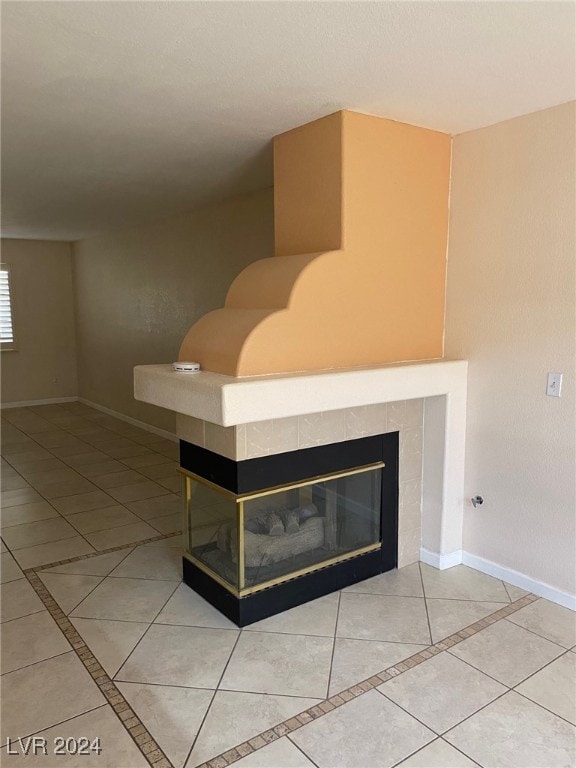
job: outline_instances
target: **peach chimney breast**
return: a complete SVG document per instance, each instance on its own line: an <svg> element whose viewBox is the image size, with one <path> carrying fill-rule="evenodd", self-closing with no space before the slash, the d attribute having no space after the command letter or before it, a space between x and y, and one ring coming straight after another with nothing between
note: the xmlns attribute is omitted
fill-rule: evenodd
<svg viewBox="0 0 576 768"><path fill-rule="evenodd" d="M202 369L235 377L380 365L395 362L437 359L443 356L445 290L451 138L446 134L363 114L343 110L275 137L274 144L275 256L252 263L231 284L224 308L208 313L192 326L181 346L179 359L200 361Z"/></svg>

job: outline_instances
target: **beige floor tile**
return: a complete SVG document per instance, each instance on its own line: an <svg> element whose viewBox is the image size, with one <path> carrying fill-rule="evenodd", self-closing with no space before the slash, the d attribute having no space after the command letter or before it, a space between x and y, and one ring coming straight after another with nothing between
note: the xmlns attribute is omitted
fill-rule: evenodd
<svg viewBox="0 0 576 768"><path fill-rule="evenodd" d="M2 675L43 660L70 651L70 645L54 621L47 612L44 611L6 622L2 626L1 667Z"/></svg>
<svg viewBox="0 0 576 768"><path fill-rule="evenodd" d="M6 546L3 541L3 540L0 539L0 553L3 553L8 551L7 547Z"/></svg>
<svg viewBox="0 0 576 768"><path fill-rule="evenodd" d="M437 733L442 733L472 714L505 692L506 688L458 659L444 653L434 657L380 686L379 690L385 695Z"/></svg>
<svg viewBox="0 0 576 768"><path fill-rule="evenodd" d="M2 448L2 454L8 457L11 465L18 469L23 465L32 462L40 460L53 458L52 454L45 449L38 446L32 441L29 442Z"/></svg>
<svg viewBox="0 0 576 768"><path fill-rule="evenodd" d="M48 569L43 573L57 573L101 576L106 576L126 557L134 550L131 547L118 551L85 559Z"/></svg>
<svg viewBox="0 0 576 768"><path fill-rule="evenodd" d="M7 508L0 511L0 527L5 528L12 526L25 524L60 516L58 511L47 502L41 501Z"/></svg>
<svg viewBox="0 0 576 768"><path fill-rule="evenodd" d="M165 460L166 463L138 468L138 471L143 475L152 480L173 478L174 477L180 477L179 473L177 472L178 464L177 462L169 461Z"/></svg>
<svg viewBox="0 0 576 768"><path fill-rule="evenodd" d="M117 501L102 491L97 490L88 493L84 493L59 499L53 499L52 504L60 513L66 516L72 514L117 505Z"/></svg>
<svg viewBox="0 0 576 768"><path fill-rule="evenodd" d="M271 617L254 623L246 627L246 631L258 631L333 637L335 633L339 601L339 593L334 593L283 612Z"/></svg>
<svg viewBox="0 0 576 768"><path fill-rule="evenodd" d="M147 523L155 528L161 534L175 533L183 529L183 515L181 511L172 515L167 515L157 518L148 519Z"/></svg>
<svg viewBox="0 0 576 768"><path fill-rule="evenodd" d="M2 716L0 720L1 737L4 744L7 737L16 738L26 736L66 720L88 710L105 703L105 699L75 654L71 652L2 676Z"/></svg>
<svg viewBox="0 0 576 768"><path fill-rule="evenodd" d="M155 620L155 623L213 628L232 629L237 629L236 625L189 587L181 583ZM145 547L149 553L152 548Z"/></svg>
<svg viewBox="0 0 576 768"><path fill-rule="evenodd" d="M136 549L113 570L110 575L116 577L124 577L178 581L182 580L182 558L180 552L170 547L160 547L153 549L146 549L141 547Z"/></svg>
<svg viewBox="0 0 576 768"><path fill-rule="evenodd" d="M55 738L63 736L63 728L66 728L65 735L75 738L86 737L91 745L98 738L102 752L98 755L91 753L84 755L54 755L52 750L45 756L40 754L14 757L7 761L7 765L16 768L84 768L93 764L101 768L149 768L149 764L123 726L111 707L105 705L69 720L65 723L40 732L38 735L46 739L49 745L53 746Z"/></svg>
<svg viewBox="0 0 576 768"><path fill-rule="evenodd" d="M95 450L92 446L87 446L88 450L82 450L76 455L69 455L65 458L65 462L71 466L77 468L103 462L109 460L110 457L106 454L100 451Z"/></svg>
<svg viewBox="0 0 576 768"><path fill-rule="evenodd" d="M124 469L126 470L98 475L91 478L92 482L99 487L105 489L141 482L143 482L147 479L133 470Z"/></svg>
<svg viewBox="0 0 576 768"><path fill-rule="evenodd" d="M417 752L406 760L398 764L397 768L476 768L477 764L473 762L462 753L442 739L437 739Z"/></svg>
<svg viewBox="0 0 576 768"><path fill-rule="evenodd" d="M136 622L116 621L93 619L71 618L72 623L110 677L114 677L131 652L149 627L148 622Z"/></svg>
<svg viewBox="0 0 576 768"><path fill-rule="evenodd" d="M15 490L19 490L30 487L30 485L23 477L16 473L14 473L9 476L6 472L2 472L0 484L0 491L3 492Z"/></svg>
<svg viewBox="0 0 576 768"><path fill-rule="evenodd" d="M60 574L54 573L40 572L38 575L65 614L69 613L102 581L102 577L85 575Z"/></svg>
<svg viewBox="0 0 576 768"><path fill-rule="evenodd" d="M134 469L150 466L164 464L166 463L166 457L154 452L149 452L150 453L125 458L123 460L126 465Z"/></svg>
<svg viewBox="0 0 576 768"><path fill-rule="evenodd" d="M494 624L452 648L451 653L508 686L513 687L560 655L564 651L561 647L508 621L504 620Z"/></svg>
<svg viewBox="0 0 576 768"><path fill-rule="evenodd" d="M86 464L78 468L78 471L84 476L91 479L94 477L106 474L115 473L126 471L126 466L122 463L108 457L108 460L91 464Z"/></svg>
<svg viewBox="0 0 576 768"><path fill-rule="evenodd" d="M185 768L193 768L240 743L292 717L317 703L316 699L303 698L234 692L218 691L187 763Z"/></svg>
<svg viewBox="0 0 576 768"><path fill-rule="evenodd" d="M182 768L213 697L213 691L198 689L130 683L118 683L119 688L131 706L176 768Z"/></svg>
<svg viewBox="0 0 576 768"><path fill-rule="evenodd" d="M126 506L144 520L155 519L162 516L171 515L178 513L182 515L183 505L181 498L170 493L159 497L132 502L127 503Z"/></svg>
<svg viewBox="0 0 576 768"><path fill-rule="evenodd" d="M504 581L504 585L509 596L511 601L515 601L530 593L525 590L510 584Z"/></svg>
<svg viewBox="0 0 576 768"><path fill-rule="evenodd" d="M183 494L183 478L179 477L159 478L155 481L160 485L170 491L177 494Z"/></svg>
<svg viewBox="0 0 576 768"><path fill-rule="evenodd" d="M96 550L104 550L109 548L126 544L136 543L153 537L159 535L159 532L143 521L138 522L93 533L86 533L85 537Z"/></svg>
<svg viewBox="0 0 576 768"><path fill-rule="evenodd" d="M13 581L1 585L0 590L0 621L2 622L26 616L30 614L39 612L44 610L44 605L26 579L24 578Z"/></svg>
<svg viewBox="0 0 576 768"><path fill-rule="evenodd" d="M362 766L366 768L388 768L432 740L435 736L432 732L379 693L374 690L353 700L291 734L291 738L319 768L333 768L337 766Z"/></svg>
<svg viewBox="0 0 576 768"><path fill-rule="evenodd" d="M62 482L51 483L37 486L38 490L45 498L49 500L66 497L96 491L96 487L87 479L81 478L81 479Z"/></svg>
<svg viewBox="0 0 576 768"><path fill-rule="evenodd" d="M541 598L528 606L511 615L509 620L566 648L572 647L576 642L576 613L568 609Z"/></svg>
<svg viewBox="0 0 576 768"><path fill-rule="evenodd" d="M145 447L124 439L120 438L114 441L103 443L100 446L101 450L114 458L122 460L125 458L147 453L148 451Z"/></svg>
<svg viewBox="0 0 576 768"><path fill-rule="evenodd" d="M503 607L503 603L434 599L430 599L426 601L433 643L435 643L489 615Z"/></svg>
<svg viewBox="0 0 576 768"><path fill-rule="evenodd" d="M39 489L48 485L54 485L60 483L66 483L74 481L80 481L84 478L71 468L64 465L62 469L53 470L31 473L28 476L30 484L35 488Z"/></svg>
<svg viewBox="0 0 576 768"><path fill-rule="evenodd" d="M84 453L91 453L94 451L93 447L80 441L78 444L58 447L54 447L51 449L51 453L67 462L69 457L75 458Z"/></svg>
<svg viewBox="0 0 576 768"><path fill-rule="evenodd" d="M32 477L38 474L65 469L71 471L67 464L56 458L52 457L22 463L18 471L25 477Z"/></svg>
<svg viewBox="0 0 576 768"><path fill-rule="evenodd" d="M421 568L426 598L454 599L478 601L503 602L509 603L510 599L502 581L463 565L459 565L445 570L439 570L422 563Z"/></svg>
<svg viewBox="0 0 576 768"><path fill-rule="evenodd" d="M404 659L424 649L426 645L420 645L396 643L388 643L372 641L337 638L335 643L330 682L329 697L378 673Z"/></svg>
<svg viewBox="0 0 576 768"><path fill-rule="evenodd" d="M256 632L242 632L219 687L226 690L317 698L327 697L333 645L333 638Z"/></svg>
<svg viewBox="0 0 576 768"><path fill-rule="evenodd" d="M31 568L91 553L95 551L85 539L80 536L76 536L58 541L34 546L21 549L15 551L14 555L20 567L24 569Z"/></svg>
<svg viewBox="0 0 576 768"><path fill-rule="evenodd" d="M9 491L3 491L0 495L0 506L3 508L13 507L18 505L44 501L44 499L34 490L30 488L26 488L22 489Z"/></svg>
<svg viewBox="0 0 576 768"><path fill-rule="evenodd" d="M117 505L68 515L66 519L78 531L82 534L92 533L141 522L139 518L124 507L120 505Z"/></svg>
<svg viewBox="0 0 576 768"><path fill-rule="evenodd" d="M162 496L168 493L166 489L152 481L148 481L130 484L109 489L109 493L118 501L124 504L128 502Z"/></svg>
<svg viewBox="0 0 576 768"><path fill-rule="evenodd" d="M275 768L314 768L314 764L287 738L285 737L267 745L235 763L236 768L271 768L272 765Z"/></svg>
<svg viewBox="0 0 576 768"><path fill-rule="evenodd" d="M12 551L43 544L70 538L77 536L77 531L62 517L58 515L57 517L35 522L12 526L3 530L3 537L7 545Z"/></svg>
<svg viewBox="0 0 576 768"><path fill-rule="evenodd" d="M386 596L352 593L342 593L336 636L347 638L418 644L430 644L430 636L424 598Z"/></svg>
<svg viewBox="0 0 576 768"><path fill-rule="evenodd" d="M576 764L576 731L573 726L516 693L511 691L452 730L444 738L479 764L485 766L505 766L509 768L543 767L550 768L570 768Z"/></svg>
<svg viewBox="0 0 576 768"><path fill-rule="evenodd" d="M22 571L12 556L9 552L0 553L0 583L4 584L16 580L24 578Z"/></svg>
<svg viewBox="0 0 576 768"><path fill-rule="evenodd" d="M121 681L215 689L223 672L238 636L238 631L175 626L153 624L127 661L118 672L117 677Z"/></svg>
<svg viewBox="0 0 576 768"><path fill-rule="evenodd" d="M151 622L156 616L176 588L177 584L173 582L122 578L112 578L108 577L84 600L77 607L72 613L73 617L90 618L142 622Z"/></svg>
<svg viewBox="0 0 576 768"><path fill-rule="evenodd" d="M423 597L423 591L419 564L416 563L400 569L396 569L369 579L359 582L343 590L347 592L366 593L380 595L402 596Z"/></svg>
<svg viewBox="0 0 576 768"><path fill-rule="evenodd" d="M566 653L520 684L515 690L554 713L576 725L576 655L572 653Z"/></svg>

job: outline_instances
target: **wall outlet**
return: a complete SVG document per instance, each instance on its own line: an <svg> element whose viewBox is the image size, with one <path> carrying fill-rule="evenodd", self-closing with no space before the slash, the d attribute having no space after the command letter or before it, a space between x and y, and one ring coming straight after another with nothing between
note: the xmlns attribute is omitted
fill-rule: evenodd
<svg viewBox="0 0 576 768"><path fill-rule="evenodd" d="M562 396L561 395L562 379L563 375L562 373L548 373L547 386L546 394L549 396L558 397Z"/></svg>

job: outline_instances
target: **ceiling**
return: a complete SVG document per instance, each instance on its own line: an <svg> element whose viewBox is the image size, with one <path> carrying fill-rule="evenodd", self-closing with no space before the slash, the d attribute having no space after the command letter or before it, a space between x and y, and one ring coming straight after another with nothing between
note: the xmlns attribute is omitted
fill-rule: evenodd
<svg viewBox="0 0 576 768"><path fill-rule="evenodd" d="M572 100L575 93L575 5L571 2L313 2L237 1L233 2L105 2L100 0L80 2L2 2L3 237L73 240L184 210L222 197L271 185L271 138L278 133L344 107L456 134Z"/></svg>

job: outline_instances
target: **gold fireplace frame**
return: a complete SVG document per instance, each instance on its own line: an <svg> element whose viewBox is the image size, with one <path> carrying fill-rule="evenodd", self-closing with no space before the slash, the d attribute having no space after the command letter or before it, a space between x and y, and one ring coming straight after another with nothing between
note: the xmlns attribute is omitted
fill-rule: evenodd
<svg viewBox="0 0 576 768"><path fill-rule="evenodd" d="M294 490L318 483L373 471L384 468L386 464L381 461L339 472L316 476L298 482L268 487L261 491L242 494L236 494L180 466L177 470L183 475L185 488L184 521L183 527L186 538L186 546L184 557L237 598L242 598L296 578L381 548L381 541L321 561L250 587L245 587L244 526L244 502L275 494L280 491ZM191 525L192 481L198 482L235 503L238 538L238 580L239 588L237 588L188 551ZM206 527L215 524L210 522Z"/></svg>

